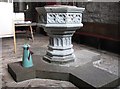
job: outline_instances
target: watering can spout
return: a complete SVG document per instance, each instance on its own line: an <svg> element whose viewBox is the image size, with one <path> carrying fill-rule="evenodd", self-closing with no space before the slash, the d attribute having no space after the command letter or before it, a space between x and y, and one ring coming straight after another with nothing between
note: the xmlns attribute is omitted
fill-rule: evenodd
<svg viewBox="0 0 120 89"><path fill-rule="evenodd" d="M30 45L28 44L24 44L23 47L23 52L22 65L23 67L28 68L33 66L32 56L33 52L29 49L30 47Z"/></svg>

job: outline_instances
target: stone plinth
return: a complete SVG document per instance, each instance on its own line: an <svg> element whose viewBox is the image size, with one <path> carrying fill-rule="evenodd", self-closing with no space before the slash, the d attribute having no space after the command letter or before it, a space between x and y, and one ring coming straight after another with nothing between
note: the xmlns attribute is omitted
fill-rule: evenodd
<svg viewBox="0 0 120 89"><path fill-rule="evenodd" d="M61 64L70 62L74 61L75 57L73 47L71 40L73 35L76 30L83 26L82 21L82 14L84 10L84 8L79 8L75 6L71 6L57 5L53 5L51 6L41 7L37 7L36 9L40 15L42 22L42 26L47 33L49 37L49 43L47 52L43 59L49 62Z"/></svg>
<svg viewBox="0 0 120 89"><path fill-rule="evenodd" d="M33 55L33 60L34 66L30 68L26 68L22 67L21 62L17 62L8 64L8 72L9 72L16 82L18 82L34 78L49 79L59 80L68 81L70 82L80 89L85 89L83 88L92 89L113 89L118 86L120 85L120 81L119 83L120 77L100 69L93 66L94 65L90 62L87 63L81 66L82 65L76 66L78 67L70 66L62 66L54 65L50 63L48 63L42 60L42 57L37 55ZM63 87L63 89L74 89L73 87L69 88L67 87ZM94 58L98 56L99 55L93 55ZM48 89L50 88L53 89L50 86Z"/></svg>

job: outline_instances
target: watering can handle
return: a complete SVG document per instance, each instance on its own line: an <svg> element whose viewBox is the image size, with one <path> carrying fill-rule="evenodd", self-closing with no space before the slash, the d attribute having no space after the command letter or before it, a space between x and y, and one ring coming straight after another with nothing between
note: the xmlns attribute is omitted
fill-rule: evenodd
<svg viewBox="0 0 120 89"><path fill-rule="evenodd" d="M32 56L33 52L30 50L29 49L30 52L29 53L28 60L30 60L30 53Z"/></svg>

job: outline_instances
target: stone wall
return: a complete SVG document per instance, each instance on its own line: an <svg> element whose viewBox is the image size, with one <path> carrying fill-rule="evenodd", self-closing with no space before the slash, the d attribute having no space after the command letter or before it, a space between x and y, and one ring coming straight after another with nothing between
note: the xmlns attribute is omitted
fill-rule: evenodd
<svg viewBox="0 0 120 89"><path fill-rule="evenodd" d="M80 7L84 7L85 9L83 16L83 22L93 22L104 23L115 24L119 23L117 22L120 21L120 6L119 8L120 3L116 2L77 2L77 6Z"/></svg>

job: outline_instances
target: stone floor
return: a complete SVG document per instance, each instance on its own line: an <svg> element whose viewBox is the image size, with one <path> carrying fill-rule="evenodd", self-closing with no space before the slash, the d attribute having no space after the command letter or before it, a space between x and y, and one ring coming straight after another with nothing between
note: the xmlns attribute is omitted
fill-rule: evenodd
<svg viewBox="0 0 120 89"><path fill-rule="evenodd" d="M31 45L31 49L34 53L35 55L39 55L44 56L47 48L48 42L48 36L44 36L40 34L35 34L35 39L33 43L31 39L26 39L24 35L21 35L17 36L17 52L18 53L14 54L14 49L13 38L2 39L2 41L0 38L0 64L0 76L1 80L0 85L3 85L1 87L42 87L40 86L47 87L53 87L50 89L65 89L62 87L70 87L75 88L75 87L72 83L64 81L53 80L47 79L32 79L21 82L18 83L14 81L10 75L7 70L7 64L10 63L23 60L22 59L22 55L23 51L22 47L24 43L29 43ZM75 55L80 55L79 52L81 50L86 50L100 54L100 60L97 60L93 62L93 64L94 66L104 70L108 72L113 74L118 75L118 70L120 55L119 55L112 53L101 50L96 49L82 45L78 44L73 42L75 53ZM85 64L88 59L86 60L81 60L81 64L79 65Z"/></svg>

